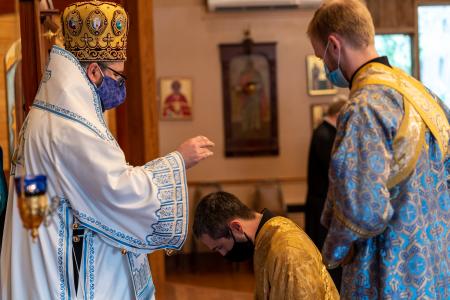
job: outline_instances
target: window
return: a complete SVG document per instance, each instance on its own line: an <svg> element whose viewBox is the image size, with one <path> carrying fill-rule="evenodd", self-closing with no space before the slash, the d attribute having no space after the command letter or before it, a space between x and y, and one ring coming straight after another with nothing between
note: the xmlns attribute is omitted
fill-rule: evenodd
<svg viewBox="0 0 450 300"><path fill-rule="evenodd" d="M406 34L379 34L375 36L375 46L377 51L380 56L387 56L390 62L390 64L403 70L412 76L412 40L410 35Z"/></svg>
<svg viewBox="0 0 450 300"><path fill-rule="evenodd" d="M436 94L450 107L450 28L450 5L431 5L429 6L419 6L418 11L419 54L420 72L420 78L422 82Z"/></svg>

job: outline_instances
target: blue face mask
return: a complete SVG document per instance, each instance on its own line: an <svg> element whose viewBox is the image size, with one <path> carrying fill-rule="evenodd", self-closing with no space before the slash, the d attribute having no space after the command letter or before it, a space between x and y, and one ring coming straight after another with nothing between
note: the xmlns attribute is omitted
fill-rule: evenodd
<svg viewBox="0 0 450 300"><path fill-rule="evenodd" d="M100 73L104 76L101 84L95 89L101 101L103 111L112 109L118 106L124 102L126 95L126 90L125 83L117 81L110 77L104 75L100 68Z"/></svg>
<svg viewBox="0 0 450 300"><path fill-rule="evenodd" d="M343 74L340 68L340 55L341 53L339 48L338 66L336 70L330 72L330 71L325 63L324 62L324 67L326 75L329 81L334 85L338 87L345 88L349 87L349 83ZM327 50L329 45L329 41L328 41L323 57L324 60L326 55L327 54Z"/></svg>

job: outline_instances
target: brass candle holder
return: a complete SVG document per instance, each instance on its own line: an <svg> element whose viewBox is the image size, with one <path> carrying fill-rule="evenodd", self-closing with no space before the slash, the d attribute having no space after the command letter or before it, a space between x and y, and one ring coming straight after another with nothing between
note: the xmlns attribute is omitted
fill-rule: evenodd
<svg viewBox="0 0 450 300"><path fill-rule="evenodd" d="M47 179L45 175L37 175L35 176L23 176L15 178L15 183L18 200L18 206L20 215L24 228L31 231L31 236L34 243L38 237L38 229L43 221L48 225L48 220L51 214L56 208L60 200L56 197L52 198L51 206L47 196Z"/></svg>

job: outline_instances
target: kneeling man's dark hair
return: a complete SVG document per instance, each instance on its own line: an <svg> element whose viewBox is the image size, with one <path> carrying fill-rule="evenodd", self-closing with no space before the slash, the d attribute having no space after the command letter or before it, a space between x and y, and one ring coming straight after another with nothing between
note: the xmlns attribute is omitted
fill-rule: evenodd
<svg viewBox="0 0 450 300"><path fill-rule="evenodd" d="M249 220L255 218L254 212L241 202L238 198L231 194L226 192L217 192L205 196L199 203L196 209L193 226L194 237L198 238L205 234L209 235L213 239L218 239L224 237L229 238L230 234L228 226L229 221L235 218L240 218L245 220Z"/></svg>

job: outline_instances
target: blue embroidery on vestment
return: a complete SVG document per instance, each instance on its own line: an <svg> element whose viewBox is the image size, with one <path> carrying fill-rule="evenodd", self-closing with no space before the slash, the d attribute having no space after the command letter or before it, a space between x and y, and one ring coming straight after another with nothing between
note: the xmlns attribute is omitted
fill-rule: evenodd
<svg viewBox="0 0 450 300"><path fill-rule="evenodd" d="M66 221L65 216L65 203L61 203L57 210L58 220L58 236L57 259L57 265L59 281L59 298L62 300L66 300L66 286L64 270L65 242L64 244L66 234L65 229L66 229L65 224Z"/></svg>
<svg viewBox="0 0 450 300"><path fill-rule="evenodd" d="M83 117L75 113L68 110L52 104L39 100L34 100L33 107L48 111L57 115L77 122L82 125L86 127L93 132L99 137L104 140L106 140L105 135L93 124L87 120Z"/></svg>
<svg viewBox="0 0 450 300"><path fill-rule="evenodd" d="M163 248L176 249L180 249L186 237L187 227L187 210L186 213L186 221L184 222L184 213L186 209L185 205L181 200L181 188L181 180L177 186L173 184L174 179L171 173L177 173L180 179L180 169L172 170L174 163L179 167L172 155L178 155L177 153L166 156L168 162L171 158L173 162L169 166L166 162L165 158L158 159L145 165L144 169L150 172L155 176L165 174L159 178L165 177L165 180L154 182L158 188L157 197L162 206L155 212L159 220L151 226L152 230L151 234L147 235L145 241L112 228L104 224L95 218L77 210L73 210L73 214L78 218L83 225L106 236L131 250L130 248L141 248L154 250ZM157 171L157 175L153 174L151 167L154 167ZM173 207L172 212L168 209ZM162 187L160 191L158 184Z"/></svg>

